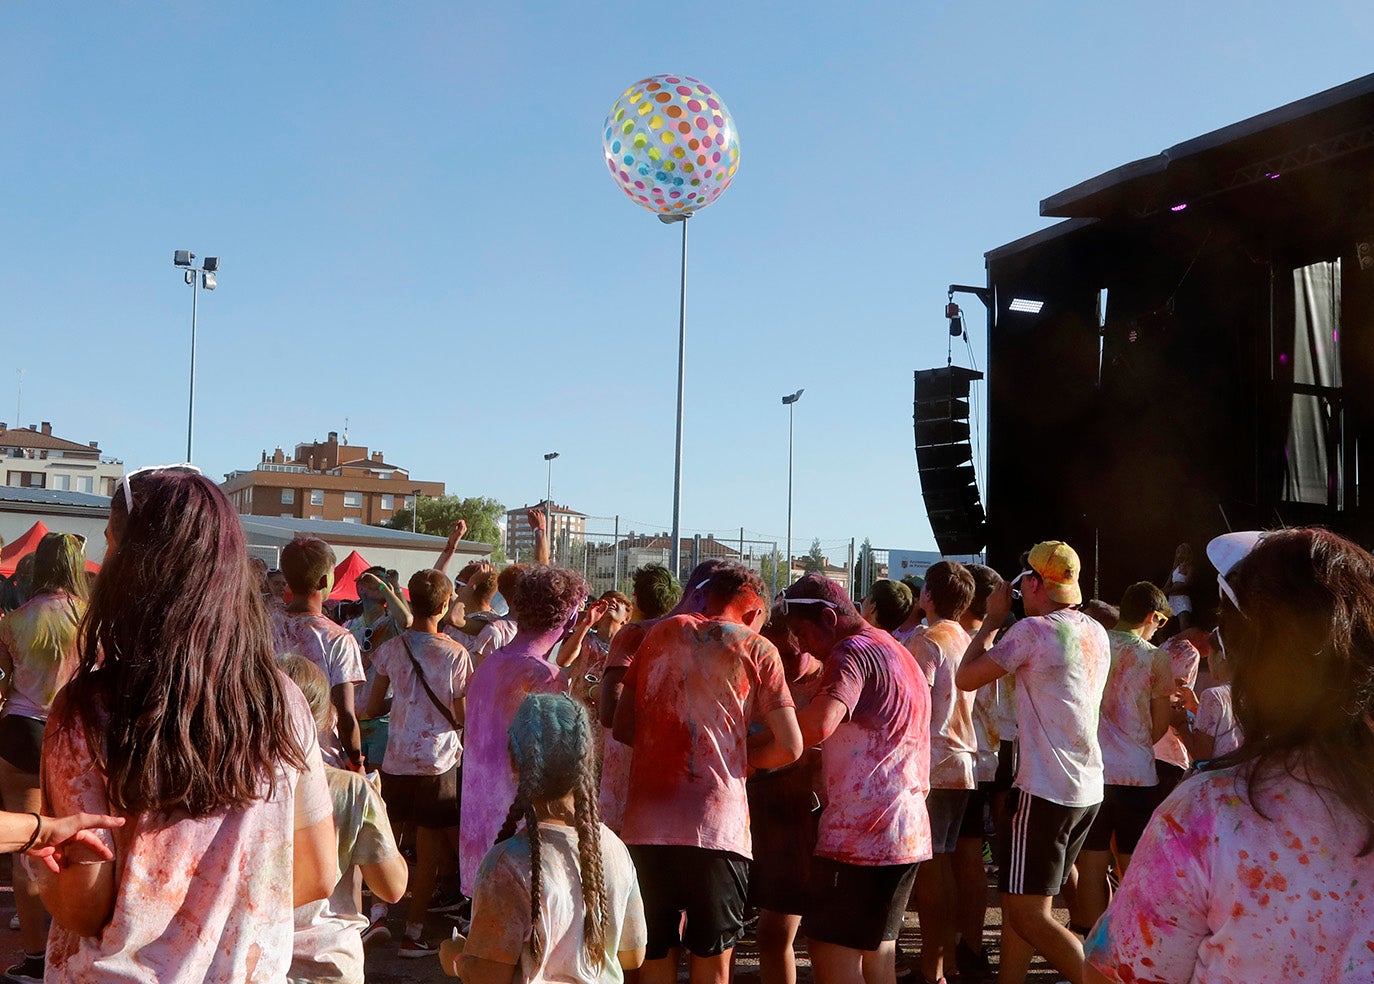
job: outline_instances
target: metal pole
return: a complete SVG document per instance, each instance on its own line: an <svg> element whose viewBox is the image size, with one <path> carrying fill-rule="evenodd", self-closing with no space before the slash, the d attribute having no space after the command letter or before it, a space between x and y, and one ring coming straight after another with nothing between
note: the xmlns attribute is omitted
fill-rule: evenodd
<svg viewBox="0 0 1374 984"><path fill-rule="evenodd" d="M188 428L186 462L190 464L193 460L194 400L195 382L198 297L199 283L198 272L193 269L192 274L193 298L193 311L190 354L190 382L188 404Z"/></svg>
<svg viewBox="0 0 1374 984"><path fill-rule="evenodd" d="M787 527L787 546L788 580L790 585L790 565L792 553L792 521L793 499L793 425L795 402L788 404L789 408L788 476L788 504Z"/></svg>
<svg viewBox="0 0 1374 984"><path fill-rule="evenodd" d="M849 545L848 565L849 585L849 593L852 600L857 600L859 596L855 591L856 585L855 542L855 538L851 537Z"/></svg>
<svg viewBox="0 0 1374 984"><path fill-rule="evenodd" d="M670 564L675 575L681 578L681 496L685 383L685 328L687 265L687 235L688 217L684 215L682 222L679 344L678 361L676 429L672 518L672 539L670 549Z"/></svg>
<svg viewBox="0 0 1374 984"><path fill-rule="evenodd" d="M612 589L619 590L620 583L619 578L620 574L619 555L619 517L617 513L615 517L613 548L613 568Z"/></svg>
<svg viewBox="0 0 1374 984"><path fill-rule="evenodd" d="M776 598L779 592L778 583L778 564L779 560L776 541L772 543L773 552L772 589L774 598Z"/></svg>
<svg viewBox="0 0 1374 984"><path fill-rule="evenodd" d="M552 458L547 458L547 472L546 501L551 503L551 482Z"/></svg>

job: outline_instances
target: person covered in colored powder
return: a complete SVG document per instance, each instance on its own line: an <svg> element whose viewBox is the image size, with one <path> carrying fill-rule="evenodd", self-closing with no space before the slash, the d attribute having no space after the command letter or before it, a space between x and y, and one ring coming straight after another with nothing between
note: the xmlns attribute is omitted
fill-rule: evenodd
<svg viewBox="0 0 1374 984"><path fill-rule="evenodd" d="M41 808L39 773L45 723L57 694L75 671L78 661L78 628L85 611L88 588L83 538L74 534L49 532L37 544L30 599L0 621L0 696L5 703L0 722L0 791L5 809L21 813L37 813ZM22 865L14 865L13 886L25 960L8 970L10 977L23 979L36 963L41 967L47 936L47 916L36 888Z"/></svg>
<svg viewBox="0 0 1374 984"><path fill-rule="evenodd" d="M78 669L53 706L45 738L42 785L48 812L115 813L128 819L122 829L99 832L113 860L88 855L39 882L54 923L48 940L46 982L145 981L209 984L284 980L292 957L294 907L327 897L335 887L336 846L331 802L312 715L303 694L275 665L266 606L249 564L240 516L215 483L185 466L133 473L120 481L111 503L105 560L85 617Z"/></svg>
<svg viewBox="0 0 1374 984"><path fill-rule="evenodd" d="M1099 622L1073 607L1081 603L1079 555L1063 541L1044 541L1028 551L1024 572L990 596L986 620L973 638L956 675L957 686L971 691L1009 674L1015 678L1018 749L1015 788L1010 792L1005 829L998 834L998 885L1004 910L998 980L1006 984L1025 979L1036 950L1071 984L1083 981L1082 941L1054 918L1051 901L1063 890L1104 795L1103 767L1098 735L1099 711L1110 665L1108 634ZM1011 589L1019 581L1027 617L1015 623L992 645L992 637L1011 612Z"/></svg>
<svg viewBox="0 0 1374 984"><path fill-rule="evenodd" d="M620 984L644 959L646 936L644 914L636 873L625 845L598 820L595 755L590 721L582 705L567 695L533 694L523 699L508 729L509 758L518 777L515 797L495 844L484 856L476 879L472 925L467 939L445 944L440 956L446 971L460 974L466 984L512 984L555 980L567 984Z"/></svg>
<svg viewBox="0 0 1374 984"><path fill-rule="evenodd" d="M416 825L416 862L409 909L399 955L415 959L437 952L437 945L423 938L424 921L442 870L451 868L458 849L463 725L466 714L466 690L473 672L468 652L438 628L448 609L453 587L447 576L434 569L417 570L408 583L413 619L411 626L383 644L375 653L375 678L366 711L368 715L384 710L387 689L394 690L381 788L390 815L396 823Z"/></svg>
<svg viewBox="0 0 1374 984"><path fill-rule="evenodd" d="M463 767L461 776L460 875L462 892L471 897L482 858L497 836L519 783L507 750L507 731L523 699L531 693L565 693L568 688L566 672L546 658L558 642L587 595L587 584L575 571L538 565L519 568L507 595L517 630L514 639L478 665L468 684ZM502 572L503 579L513 568Z"/></svg>
<svg viewBox="0 0 1374 984"><path fill-rule="evenodd" d="M622 835L634 858L644 898L648 935L647 961L641 972L641 984L673 984L681 949L688 951L693 984L723 984L729 978L734 948L743 933L749 862L752 857L746 778L748 768L776 768L796 762L804 748L777 648L759 634L768 613L768 590L756 573L736 563L718 566L705 586L705 611L662 619L646 636L624 678L624 692L615 711L615 739L634 748ZM756 722L765 726L752 736L748 728Z"/></svg>
<svg viewBox="0 0 1374 984"><path fill-rule="evenodd" d="M925 798L929 790L930 746L930 689L914 659L891 634L864 622L840 584L817 574L807 574L783 591L787 622L800 648L821 659L824 669L817 694L798 718L806 746L822 745L821 768L825 798L811 870L809 899L800 930L807 939L817 984L858 984L895 981L896 942L918 864L932 857L930 827Z"/></svg>
<svg viewBox="0 0 1374 984"><path fill-rule="evenodd" d="M1206 554L1219 571L1221 643L1235 670L1231 689L1244 743L1180 785L1156 811L1117 894L1087 942L1088 982L1230 984L1297 979L1344 984L1374 980L1374 556L1329 530L1294 529L1265 533L1229 533L1211 541Z"/></svg>
<svg viewBox="0 0 1374 984"><path fill-rule="evenodd" d="M355 704L355 686L366 681L359 642L352 633L323 614L323 603L332 590L336 558L331 546L317 538L297 536L282 549L281 564L294 598L287 608L272 613L275 655L299 655L308 659L325 672L331 684L331 698L335 706L337 745L327 744L323 749L331 764L360 772L364 770L361 735Z"/></svg>

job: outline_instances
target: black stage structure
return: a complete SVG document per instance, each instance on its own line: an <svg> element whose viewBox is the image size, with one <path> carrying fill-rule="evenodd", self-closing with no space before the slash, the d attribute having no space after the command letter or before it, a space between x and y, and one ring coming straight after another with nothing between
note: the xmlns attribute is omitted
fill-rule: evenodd
<svg viewBox="0 0 1374 984"><path fill-rule="evenodd" d="M1374 475L1374 74L1116 168L1041 201L1040 214L1068 220L987 253L988 400L987 554L990 565L1014 573L1020 553L1039 539L1058 538L1074 544L1084 563L1085 589L1111 601L1133 580L1166 578L1177 542L1192 543L1201 582L1212 581L1202 550L1208 538L1226 530L1310 524L1328 525L1368 545L1374 542L1374 492L1362 497L1360 475Z"/></svg>

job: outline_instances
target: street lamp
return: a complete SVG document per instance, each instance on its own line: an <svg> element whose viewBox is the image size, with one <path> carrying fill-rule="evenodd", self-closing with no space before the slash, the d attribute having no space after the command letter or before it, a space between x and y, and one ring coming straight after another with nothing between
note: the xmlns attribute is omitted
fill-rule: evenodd
<svg viewBox="0 0 1374 984"><path fill-rule="evenodd" d="M546 508L551 506L551 481L552 461L561 455L557 452L550 452L543 455L548 467L548 474L546 496Z"/></svg>
<svg viewBox="0 0 1374 984"><path fill-rule="evenodd" d="M418 508L420 496L422 495L422 489L416 489L412 490L412 533L418 532Z"/></svg>
<svg viewBox="0 0 1374 984"><path fill-rule="evenodd" d="M212 291L217 288L218 257L204 257L200 268L194 267L195 254L187 250L174 250L174 266L182 269L185 283L193 287L193 302L190 359L190 379L188 405L188 428L186 462L191 463L193 459L193 438L198 292L202 288Z"/></svg>
<svg viewBox="0 0 1374 984"><path fill-rule="evenodd" d="M787 554L786 558L787 568L786 582L790 584L791 580L793 489L793 418L795 405L801 397L804 391L800 389L794 393L782 397L782 403L789 408L788 481L787 537L786 542Z"/></svg>

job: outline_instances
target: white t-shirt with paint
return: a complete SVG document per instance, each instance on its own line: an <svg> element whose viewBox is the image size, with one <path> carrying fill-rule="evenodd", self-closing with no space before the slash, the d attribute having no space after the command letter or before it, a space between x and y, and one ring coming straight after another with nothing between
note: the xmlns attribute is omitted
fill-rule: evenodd
<svg viewBox="0 0 1374 984"><path fill-rule="evenodd" d="M1240 746L1243 740L1243 732L1235 718L1230 683L1205 690L1199 699L1199 705L1193 731L1211 735L1214 741L1212 758L1227 754Z"/></svg>
<svg viewBox="0 0 1374 984"><path fill-rule="evenodd" d="M1111 665L1102 702L1098 733L1103 759L1105 784L1141 787L1158 785L1151 734L1152 717L1151 704L1152 699L1168 700L1173 689L1168 654L1133 633L1113 630L1109 634Z"/></svg>
<svg viewBox="0 0 1374 984"><path fill-rule="evenodd" d="M634 865L624 844L605 825L600 826L602 863L607 915L605 954L599 970L587 960L583 930L585 913L579 865L577 832L574 828L550 822L539 823L541 890L540 922L546 951L541 962L536 960L529 945L532 926L530 890L531 846L525 829L491 848L482 859L472 903L472 923L464 953L504 964L516 964L515 984L619 984L625 978L616 953L641 948L647 941L645 918Z"/></svg>
<svg viewBox="0 0 1374 984"><path fill-rule="evenodd" d="M954 683L955 674L971 639L959 622L943 619L935 621L925 632L913 636L907 645L931 688L931 762L929 780L931 789L971 790L975 788L974 769L978 749L973 717L974 693L960 690Z"/></svg>
<svg viewBox="0 0 1374 984"><path fill-rule="evenodd" d="M1015 676L1019 749L1016 787L1048 801L1071 807L1089 806L1101 802L1103 795L1103 764L1097 734L1100 705L1111 661L1106 630L1090 617L1077 610L1065 608L1048 615L1022 619L1009 628L988 654L995 663Z"/></svg>
<svg viewBox="0 0 1374 984"><path fill-rule="evenodd" d="M1155 812L1117 893L1085 944L1087 962L1113 982L1221 984L1303 980L1328 984L1365 984L1374 979L1374 853L1356 856L1366 839L1365 825L1330 794L1319 795L1312 786L1281 772L1262 783L1254 806L1240 767L1202 773L1181 783Z"/></svg>

